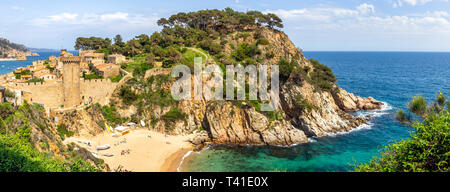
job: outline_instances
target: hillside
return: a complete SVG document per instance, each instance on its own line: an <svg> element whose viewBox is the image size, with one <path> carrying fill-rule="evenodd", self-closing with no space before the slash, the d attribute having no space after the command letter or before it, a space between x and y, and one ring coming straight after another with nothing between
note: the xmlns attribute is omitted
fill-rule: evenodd
<svg viewBox="0 0 450 192"><path fill-rule="evenodd" d="M25 103L24 105L18 107L14 107L9 103L0 104L0 157L0 172L80 172L109 170L102 160L98 159L93 156L86 150L73 143L68 145L64 145L62 140L73 133L67 130L64 124L55 124L47 118L43 108Z"/></svg>
<svg viewBox="0 0 450 192"><path fill-rule="evenodd" d="M292 43L287 35L278 29L283 28L282 20L274 14L264 14L258 11L240 12L228 8L223 10L205 10L188 13L179 13L168 18L162 18L157 23L164 28L161 32L156 32L150 36L143 34L127 42L123 42L121 36L117 35L114 40L95 37L77 39L75 49L95 49L106 54L117 53L124 54L135 61L131 63L123 64L122 68L133 73L134 77L117 90L109 106L103 107L105 118L110 122L116 123L145 121L152 129L172 134L197 133L198 137L191 142L198 144L213 142L219 144L286 145L307 142L309 137L322 137L332 133L349 131L365 123L369 119L362 117L355 117L350 114L354 111L380 109L383 104L374 99L357 97L338 87L337 81L331 69L314 60L307 60L301 51ZM194 57L204 57L204 65L217 64L223 69L228 65L241 64L245 66L263 64L280 66L280 88L281 110L272 112L261 112L262 100L228 101L207 101L203 99L195 101L175 101L170 94L170 89L174 79L169 76L170 68L181 63L193 67ZM161 62L163 69L157 69L156 62Z"/></svg>
<svg viewBox="0 0 450 192"><path fill-rule="evenodd" d="M13 57L20 57L18 56L26 55L26 52L29 50L23 45L22 45L10 42L9 40L2 38L0 38L0 58Z"/></svg>

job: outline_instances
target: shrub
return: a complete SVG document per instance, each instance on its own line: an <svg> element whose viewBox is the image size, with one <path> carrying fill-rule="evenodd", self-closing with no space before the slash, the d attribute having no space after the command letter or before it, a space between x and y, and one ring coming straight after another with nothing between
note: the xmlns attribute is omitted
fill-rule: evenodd
<svg viewBox="0 0 450 192"><path fill-rule="evenodd" d="M238 48L230 55L237 61L243 61L247 58L251 58L254 56L261 54L261 50L259 50L256 44L252 44L250 45L247 43L242 43L242 44L238 46Z"/></svg>
<svg viewBox="0 0 450 192"><path fill-rule="evenodd" d="M3 119L4 119L14 112L14 108L12 107L11 103L3 103L1 104L0 105L0 118Z"/></svg>
<svg viewBox="0 0 450 192"><path fill-rule="evenodd" d="M16 96L15 97L15 92L12 91L8 89L6 89L4 95L4 97L9 98L15 98Z"/></svg>
<svg viewBox="0 0 450 192"><path fill-rule="evenodd" d="M329 67L319 63L317 60L311 59L310 60L314 68L314 69L310 74L310 79L312 84L317 88L323 91L331 91L334 85L337 81L337 79L332 71Z"/></svg>
<svg viewBox="0 0 450 192"><path fill-rule="evenodd" d="M176 107L173 107L170 111L163 115L161 119L165 121L170 123L174 123L178 120L182 120L186 118L187 116L186 114Z"/></svg>
<svg viewBox="0 0 450 192"><path fill-rule="evenodd" d="M396 119L401 122L405 122L409 119L406 114L404 110L401 109L397 111L396 114Z"/></svg>
<svg viewBox="0 0 450 192"><path fill-rule="evenodd" d="M257 44L260 45L269 45L270 43L268 39L264 38L261 38L257 40Z"/></svg>
<svg viewBox="0 0 450 192"><path fill-rule="evenodd" d="M269 118L269 122L271 122L281 120L283 119L283 114L281 112L277 111L268 111L267 113Z"/></svg>
<svg viewBox="0 0 450 192"><path fill-rule="evenodd" d="M436 100L437 104L441 107L444 107L445 105L446 98L444 94L443 94L441 91L437 97L437 102Z"/></svg>
<svg viewBox="0 0 450 192"><path fill-rule="evenodd" d="M282 58L281 58L279 62L278 62L280 74L280 78L281 80L285 80L289 79L291 73L294 71L295 65L294 65L286 60Z"/></svg>
<svg viewBox="0 0 450 192"><path fill-rule="evenodd" d="M448 111L444 111L434 117L423 122L417 122L412 126L417 130L411 134L411 139L401 141L390 145L386 147L385 151L381 153L381 157L375 158L368 163L355 166L355 170L361 172L446 172L450 171L449 165L450 143L450 115Z"/></svg>
<svg viewBox="0 0 450 192"><path fill-rule="evenodd" d="M33 78L29 80L28 79L27 83L43 83L44 81L44 79L38 78Z"/></svg>
<svg viewBox="0 0 450 192"><path fill-rule="evenodd" d="M114 76L110 77L111 82L115 82L116 83L121 82L119 81L123 78L122 75L116 75L118 76Z"/></svg>
<svg viewBox="0 0 450 192"><path fill-rule="evenodd" d="M296 105L303 111L310 112L313 110L318 108L318 107L312 104L310 104L308 100L303 98L303 97L298 95L294 97L295 101L296 101Z"/></svg>
<svg viewBox="0 0 450 192"><path fill-rule="evenodd" d="M408 102L408 109L415 114L421 117L425 117L427 115L428 111L427 106L427 102L424 96L415 96L409 104Z"/></svg>
<svg viewBox="0 0 450 192"><path fill-rule="evenodd" d="M171 94L163 90L160 90L152 92L145 96L147 99L147 100L151 101L151 103L162 107L169 106L176 103Z"/></svg>
<svg viewBox="0 0 450 192"><path fill-rule="evenodd" d="M130 105L131 104L135 101L137 100L138 96L132 91L130 86L122 86L119 91L119 96L126 105Z"/></svg>
<svg viewBox="0 0 450 192"><path fill-rule="evenodd" d="M117 124L121 124L122 123L122 119L120 115L113 106L102 106L101 109L102 114L107 121L111 123Z"/></svg>
<svg viewBox="0 0 450 192"><path fill-rule="evenodd" d="M24 140L17 136L5 135L0 135L0 156L3 158L0 158L0 172L96 172L100 170L91 165L87 162L80 159L69 159L69 161L60 160L58 159L49 157L49 155L44 153L40 153L29 141Z"/></svg>
<svg viewBox="0 0 450 192"><path fill-rule="evenodd" d="M201 48L207 51L212 55L215 55L221 52L222 50L222 46L219 44L212 42L214 41L209 40L206 40L202 41L197 45Z"/></svg>
<svg viewBox="0 0 450 192"><path fill-rule="evenodd" d="M275 53L271 51L272 52L267 52L266 54L266 58L269 59L271 59L275 57Z"/></svg>
<svg viewBox="0 0 450 192"><path fill-rule="evenodd" d="M86 80L101 79L103 79L103 77L98 75L94 73L90 74L83 73L83 78Z"/></svg>
<svg viewBox="0 0 450 192"><path fill-rule="evenodd" d="M59 124L61 125L57 125L57 130L60 137L64 140L65 137L70 137L74 135L74 132L70 131L68 131L66 125L64 124Z"/></svg>

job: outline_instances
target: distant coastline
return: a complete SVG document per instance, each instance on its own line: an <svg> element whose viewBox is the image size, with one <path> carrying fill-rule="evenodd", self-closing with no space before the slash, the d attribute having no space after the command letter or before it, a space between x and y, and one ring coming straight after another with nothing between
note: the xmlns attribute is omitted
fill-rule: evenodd
<svg viewBox="0 0 450 192"><path fill-rule="evenodd" d="M0 58L0 61L17 61L17 59L15 58Z"/></svg>

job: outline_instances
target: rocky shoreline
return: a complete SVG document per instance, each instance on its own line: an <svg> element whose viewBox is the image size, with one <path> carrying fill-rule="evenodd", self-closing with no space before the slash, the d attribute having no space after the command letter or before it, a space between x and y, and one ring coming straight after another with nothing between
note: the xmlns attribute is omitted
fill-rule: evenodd
<svg viewBox="0 0 450 192"><path fill-rule="evenodd" d="M196 132L194 138L189 141L197 146L196 151L200 150L204 147L213 144L255 145L256 146L270 145L275 146L291 146L297 144L308 143L308 138L315 137L323 137L331 134L351 131L362 125L366 124L373 117L356 117L346 112L354 112L363 110L367 111L374 110L380 110L384 104L370 97L368 98L356 97L352 94L347 93L343 89L343 93L337 97L340 98L338 107L338 117L343 120L335 120L338 122L344 123L344 125L337 124L329 130L323 130L322 128L312 129L305 126L298 128L290 122L285 120L273 122L269 122L265 116L257 112L253 108L245 109L240 109L226 102L219 104L215 104L217 109L206 112L206 118L211 132L206 131ZM233 110L240 111L230 116L225 116L222 114L229 114ZM314 113L309 116L305 116L306 121L314 118ZM312 124L314 122L310 122L309 126L316 125L325 124L325 122Z"/></svg>

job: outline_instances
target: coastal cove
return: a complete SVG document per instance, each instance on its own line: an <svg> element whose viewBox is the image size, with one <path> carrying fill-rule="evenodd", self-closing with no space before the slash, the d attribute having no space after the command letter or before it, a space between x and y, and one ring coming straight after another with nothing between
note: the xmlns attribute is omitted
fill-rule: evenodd
<svg viewBox="0 0 450 192"><path fill-rule="evenodd" d="M310 138L310 143L287 147L268 147L234 146L221 145L213 146L200 152L193 152L189 157L185 158L180 168L181 171L241 172L277 171L322 172L349 171L353 170L352 166L358 163L370 161L387 144L409 138L412 128L401 124L395 120L395 110L400 109L406 109L406 103L414 96L422 94L428 99L433 99L436 95L436 91L440 90L447 94L450 90L450 53L412 52L303 52L307 58L313 58L332 68L338 79L338 85L342 88L357 95L365 97L371 96L388 104L383 110L367 112L361 111L355 115L370 115L374 117L368 125L362 125L358 129L348 133L336 134L321 138Z"/></svg>
<svg viewBox="0 0 450 192"><path fill-rule="evenodd" d="M304 52L306 58L313 58L331 67L339 80L338 85L342 88L363 97L371 96L386 104L381 110L356 112L356 115L370 116L374 117L367 125L363 125L348 133L331 134L327 137L317 138L309 138L309 143L289 147L243 146L234 146L222 145L212 146L200 152L191 152L187 146L180 147L176 146L168 153L162 152L151 155L161 157L156 161L145 166L133 167L133 165L125 166L126 170L143 171L186 171L237 172L246 171L250 172L269 171L327 172L342 171L351 171L353 166L357 162L367 162L381 150L383 145L409 138L412 128L398 123L395 119L394 114L397 109L405 109L405 104L415 95L423 94L428 99L433 99L436 95L436 90L440 90L447 94L450 89L450 53L417 53L395 52ZM0 75L12 72L15 68L29 65L36 60L44 60L53 55L59 55L59 52L40 52L40 57L29 57L27 61L0 61ZM115 161L107 162L111 165L123 164ZM146 162L145 158L136 158L140 163ZM165 146L162 139L159 143ZM145 133L143 139L148 140ZM144 150L141 154L150 152ZM184 138L179 141L188 140Z"/></svg>

